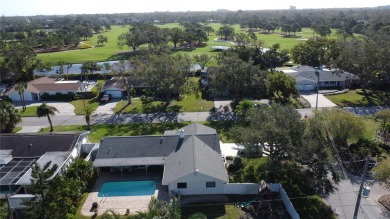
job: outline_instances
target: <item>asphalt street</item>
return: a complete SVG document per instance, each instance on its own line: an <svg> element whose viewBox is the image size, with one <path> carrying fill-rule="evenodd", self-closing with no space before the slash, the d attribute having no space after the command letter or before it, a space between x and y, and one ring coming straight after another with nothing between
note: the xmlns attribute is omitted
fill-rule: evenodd
<svg viewBox="0 0 390 219"><path fill-rule="evenodd" d="M124 114L102 113L93 114L91 121L91 124L117 124L140 123L150 123L173 122L178 122L189 121L193 122L212 121L217 121L219 120L224 121L231 120L235 118L234 114L231 112L220 111L215 113L203 112L196 112L174 113L161 113L139 114ZM85 116L56 115L51 117L53 126L70 125L81 125L85 124ZM46 117L39 118L37 117L23 117L22 122L17 125L20 126L48 126L48 121ZM310 116L314 115L312 109L298 109L297 111L301 114L302 118L306 115Z"/></svg>

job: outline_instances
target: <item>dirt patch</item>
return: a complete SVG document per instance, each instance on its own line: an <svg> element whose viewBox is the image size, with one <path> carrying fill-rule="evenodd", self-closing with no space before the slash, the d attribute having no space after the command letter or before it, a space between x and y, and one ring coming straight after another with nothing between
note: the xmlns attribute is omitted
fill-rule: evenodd
<svg viewBox="0 0 390 219"><path fill-rule="evenodd" d="M390 210L390 194L386 194L388 195L381 196L378 201L386 208L389 210Z"/></svg>

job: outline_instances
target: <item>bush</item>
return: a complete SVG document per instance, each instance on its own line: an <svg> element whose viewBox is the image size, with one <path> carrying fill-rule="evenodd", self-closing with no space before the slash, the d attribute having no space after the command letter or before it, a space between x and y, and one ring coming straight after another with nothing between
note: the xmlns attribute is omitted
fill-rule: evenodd
<svg viewBox="0 0 390 219"><path fill-rule="evenodd" d="M41 100L55 100L68 101L72 101L74 99L75 95L76 94L59 94L51 95L47 94L43 94L40 96Z"/></svg>
<svg viewBox="0 0 390 219"><path fill-rule="evenodd" d="M244 165L242 159L239 157L234 157L232 163L228 165L227 169L229 174L235 173L236 172L244 167Z"/></svg>
<svg viewBox="0 0 390 219"><path fill-rule="evenodd" d="M77 48L80 49L87 49L92 48L92 45L82 42L79 43Z"/></svg>

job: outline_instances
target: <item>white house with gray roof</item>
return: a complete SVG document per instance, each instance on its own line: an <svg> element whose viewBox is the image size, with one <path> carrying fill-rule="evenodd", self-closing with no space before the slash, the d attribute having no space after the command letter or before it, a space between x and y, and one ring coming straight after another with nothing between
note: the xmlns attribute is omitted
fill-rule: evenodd
<svg viewBox="0 0 390 219"><path fill-rule="evenodd" d="M196 195L203 194L225 194L225 185L229 182L220 148L219 137L215 129L210 128L206 126L194 123L179 130L174 130L166 131L164 135L158 136L140 136L118 137L110 137L102 139L94 161L93 166L97 168L98 172L109 169L118 169L124 173L129 169L136 167L143 167L147 170L148 166L160 166L164 167L162 185L168 186L168 189L171 194Z"/></svg>
<svg viewBox="0 0 390 219"><path fill-rule="evenodd" d="M359 82L359 77L351 73L345 72L339 69L335 69L319 68L319 79L315 72L316 69L310 66L302 65L300 66L293 67L289 69L281 70L285 73L295 78L296 82L296 86L299 91L309 91L316 90L317 86L317 82L319 81L318 86L320 89L333 88L344 88L348 86Z"/></svg>

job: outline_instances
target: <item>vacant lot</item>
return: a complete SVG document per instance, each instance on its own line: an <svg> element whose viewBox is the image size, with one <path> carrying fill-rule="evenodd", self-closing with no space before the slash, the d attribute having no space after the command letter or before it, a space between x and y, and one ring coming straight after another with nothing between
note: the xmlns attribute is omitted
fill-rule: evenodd
<svg viewBox="0 0 390 219"><path fill-rule="evenodd" d="M46 63L50 65L56 65L58 61L66 61L72 63L81 63L88 60L97 61L120 60L129 59L129 53L125 53L133 51L128 47L124 47L122 50L117 47L117 39L120 34L128 31L129 26L117 25L112 27L112 31L99 33L108 37L108 43L101 47L95 47L90 49L78 50L73 50L61 52L46 53L38 54L38 58L43 60ZM290 49L295 45L313 36L312 30L308 28L303 28L301 33L296 33L296 36L292 36L286 37L280 34L279 29L273 33L260 33L258 30L256 33L258 40L263 41L265 47L269 47L276 43L280 43L282 49ZM178 53L188 54L192 56L196 54L208 54L214 56L219 53L211 50L211 46L233 46L233 44L229 42L216 42L215 39L219 37L215 33L211 33L209 37L209 41L207 42L207 46L190 50L182 51L179 50ZM100 34L93 34L95 35L88 40L83 42L87 43L93 46L97 46L97 36ZM170 24L157 25L162 28L170 28L179 26L179 23L168 23ZM221 25L216 23L208 24L213 27L216 32ZM247 33L246 30L241 30L238 25L234 25L235 31ZM332 33L336 33L334 29Z"/></svg>

